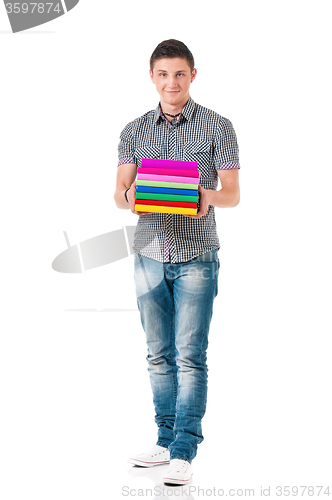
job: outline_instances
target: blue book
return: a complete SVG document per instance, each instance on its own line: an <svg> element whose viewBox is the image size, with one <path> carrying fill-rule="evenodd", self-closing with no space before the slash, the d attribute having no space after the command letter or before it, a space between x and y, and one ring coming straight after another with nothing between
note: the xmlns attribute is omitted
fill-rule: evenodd
<svg viewBox="0 0 332 500"><path fill-rule="evenodd" d="M179 189L169 188L152 187L148 186L136 186L136 191L139 192L155 193L168 194L188 195L193 196L198 196L198 190Z"/></svg>

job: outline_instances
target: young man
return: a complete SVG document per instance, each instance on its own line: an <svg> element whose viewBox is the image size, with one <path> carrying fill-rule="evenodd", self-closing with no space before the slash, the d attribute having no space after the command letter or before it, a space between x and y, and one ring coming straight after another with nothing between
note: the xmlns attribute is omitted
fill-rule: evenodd
<svg viewBox="0 0 332 500"><path fill-rule="evenodd" d="M146 335L148 350L147 358L158 429L157 445L147 452L130 458L129 463L147 467L170 463L170 467L163 479L165 483L186 484L192 476L191 462L196 455L197 445L203 441L201 422L206 409L207 386L207 372L206 355L213 302L217 294L219 266L218 251L220 247L216 229L214 207L235 207L239 202L239 164L237 140L231 122L214 112L195 103L189 95L190 86L197 74L191 52L182 42L172 39L161 42L150 57L150 76L160 97L160 102L156 109L129 123L121 133L116 188L114 198L118 208L128 209L139 216L135 237L135 284L142 325ZM187 216L175 214L135 212L135 203L137 166L141 165L142 158L155 158L198 162L200 176L198 215ZM217 190L219 177L223 189Z"/></svg>

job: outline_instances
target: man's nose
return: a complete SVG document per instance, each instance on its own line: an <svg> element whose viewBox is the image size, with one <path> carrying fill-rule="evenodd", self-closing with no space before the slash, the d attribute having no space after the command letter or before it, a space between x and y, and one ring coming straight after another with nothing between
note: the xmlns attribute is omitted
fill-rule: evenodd
<svg viewBox="0 0 332 500"><path fill-rule="evenodd" d="M169 87L171 88L175 88L177 85L176 77L170 76L169 81Z"/></svg>

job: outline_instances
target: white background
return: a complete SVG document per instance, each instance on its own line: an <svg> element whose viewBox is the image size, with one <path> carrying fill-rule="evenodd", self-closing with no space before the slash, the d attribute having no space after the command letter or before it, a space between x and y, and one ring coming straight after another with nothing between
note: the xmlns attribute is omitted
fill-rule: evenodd
<svg viewBox="0 0 332 500"><path fill-rule="evenodd" d="M216 210L221 243L219 292L210 333L208 408L203 423L204 440L193 463L193 486L204 488L254 488L257 498L261 486L270 487L273 499L276 485L332 485L331 474L331 183L331 50L330 1L234 1L176 2L128 1L115 6L114 2L81 0L77 7L63 17L29 31L12 35L4 7L0 6L1 96L1 292L2 296L0 370L1 499L97 499L122 498L122 487L129 486L138 495L138 489L160 486L165 467L136 471L126 461L129 455L152 447L157 437L145 356L146 349L135 298L132 257L79 275L53 272L52 260L67 247L62 231L66 230L71 244L135 223L136 215L116 209L113 201L119 134L126 123L158 105L158 96L148 74L149 57L158 42L171 37L184 41L194 54L198 74L190 92L194 100L232 120L240 148L241 203L235 208Z"/></svg>

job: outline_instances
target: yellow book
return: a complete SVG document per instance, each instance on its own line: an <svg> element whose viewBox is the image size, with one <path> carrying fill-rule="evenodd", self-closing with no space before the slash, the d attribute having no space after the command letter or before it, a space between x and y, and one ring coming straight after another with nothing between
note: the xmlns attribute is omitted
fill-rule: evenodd
<svg viewBox="0 0 332 500"><path fill-rule="evenodd" d="M176 207L166 206L167 207L150 205L135 204L135 211L149 212L170 213L179 214L192 215L196 215L197 213L197 209L191 208Z"/></svg>

